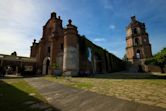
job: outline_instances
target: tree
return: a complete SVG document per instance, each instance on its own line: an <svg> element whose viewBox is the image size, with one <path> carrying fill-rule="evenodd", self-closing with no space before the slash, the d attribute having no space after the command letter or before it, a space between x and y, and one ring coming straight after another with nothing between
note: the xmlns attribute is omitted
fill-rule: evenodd
<svg viewBox="0 0 166 111"><path fill-rule="evenodd" d="M130 68L132 65L133 64L129 61L128 60L127 55L125 54L122 59L123 61L124 66L125 64L125 69L128 70L130 70Z"/></svg>
<svg viewBox="0 0 166 111"><path fill-rule="evenodd" d="M53 69L55 69L59 67L60 66L56 63L53 63L52 66Z"/></svg>
<svg viewBox="0 0 166 111"><path fill-rule="evenodd" d="M12 54L11 52L11 55L16 56L17 56L17 52L15 50Z"/></svg>
<svg viewBox="0 0 166 111"><path fill-rule="evenodd" d="M126 53L122 59L124 61L128 61L128 60Z"/></svg>
<svg viewBox="0 0 166 111"><path fill-rule="evenodd" d="M164 68L166 64L166 48L163 48L161 51L156 54L151 58L147 59L145 62L146 65L150 64L159 66L161 70L161 73L165 73Z"/></svg>

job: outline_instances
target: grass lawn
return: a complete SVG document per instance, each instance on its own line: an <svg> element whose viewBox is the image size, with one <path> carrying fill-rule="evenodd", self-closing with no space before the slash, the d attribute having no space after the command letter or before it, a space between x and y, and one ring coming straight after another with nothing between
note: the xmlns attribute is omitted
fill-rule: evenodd
<svg viewBox="0 0 166 111"><path fill-rule="evenodd" d="M158 74L144 74L138 73L134 74L130 73L110 73L112 74L108 74L102 75L102 74L91 77L76 77L68 78L60 77L57 79L54 77L44 77L44 79L45 79L69 86L83 89L98 93L103 94L110 96L116 96L117 98L126 99L124 100L134 101L160 107L166 108L166 75Z"/></svg>
<svg viewBox="0 0 166 111"><path fill-rule="evenodd" d="M47 109L52 109L51 111L54 111L54 108L52 108L38 92L38 91L25 82L22 78L18 79L0 79L0 111L45 111Z"/></svg>

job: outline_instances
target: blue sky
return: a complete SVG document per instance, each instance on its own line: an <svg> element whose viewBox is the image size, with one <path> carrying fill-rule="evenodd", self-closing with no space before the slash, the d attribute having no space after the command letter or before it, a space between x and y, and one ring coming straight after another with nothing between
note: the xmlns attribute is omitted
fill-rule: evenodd
<svg viewBox="0 0 166 111"><path fill-rule="evenodd" d="M30 56L30 47L34 38L40 40L42 33L42 28L49 18L51 12L55 11L63 20L63 26L65 27L68 19L72 19L73 24L77 26L80 34L85 36L96 44L106 49L121 58L124 56L125 52L126 43L125 39L126 35L125 30L126 26L129 24L131 16L135 15L138 20L145 23L149 34L149 38L152 45L152 50L153 54L157 52L166 46L166 10L166 0L0 0L0 53L7 54L12 54L10 53L16 50L19 56Z"/></svg>

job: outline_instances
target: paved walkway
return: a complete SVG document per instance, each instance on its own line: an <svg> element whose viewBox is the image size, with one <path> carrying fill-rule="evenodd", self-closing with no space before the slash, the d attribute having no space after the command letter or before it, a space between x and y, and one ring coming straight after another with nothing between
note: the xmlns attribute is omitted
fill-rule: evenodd
<svg viewBox="0 0 166 111"><path fill-rule="evenodd" d="M53 82L46 80L43 79L39 77L40 78L26 78L25 81L26 81L40 92L42 96L44 96L49 103L50 104L59 109L61 110L59 111L166 111L166 109L163 109L159 107L156 107L129 101L118 99L114 97L107 96L91 92L80 89L73 88L66 86Z"/></svg>

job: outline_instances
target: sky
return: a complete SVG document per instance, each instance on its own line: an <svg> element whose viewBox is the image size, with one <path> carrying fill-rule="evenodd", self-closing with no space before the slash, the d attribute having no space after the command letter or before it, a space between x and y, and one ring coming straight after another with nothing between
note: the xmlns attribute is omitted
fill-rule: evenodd
<svg viewBox="0 0 166 111"><path fill-rule="evenodd" d="M84 35L90 40L94 43L102 47L120 58L124 56L125 52L126 42L126 28L130 21L131 16L135 15L139 21L144 22L146 25L147 31L149 34L150 43L152 44L152 53L154 54L161 50L164 47L166 47L166 0L0 0L0 54L10 54L14 51L16 51L18 56L30 56L30 47L32 43L35 38L38 42L42 36L42 28L50 17L51 12L56 12L59 17L60 15L63 22L63 26L65 27L67 23L68 19L72 19L74 25L78 27L79 34Z"/></svg>

